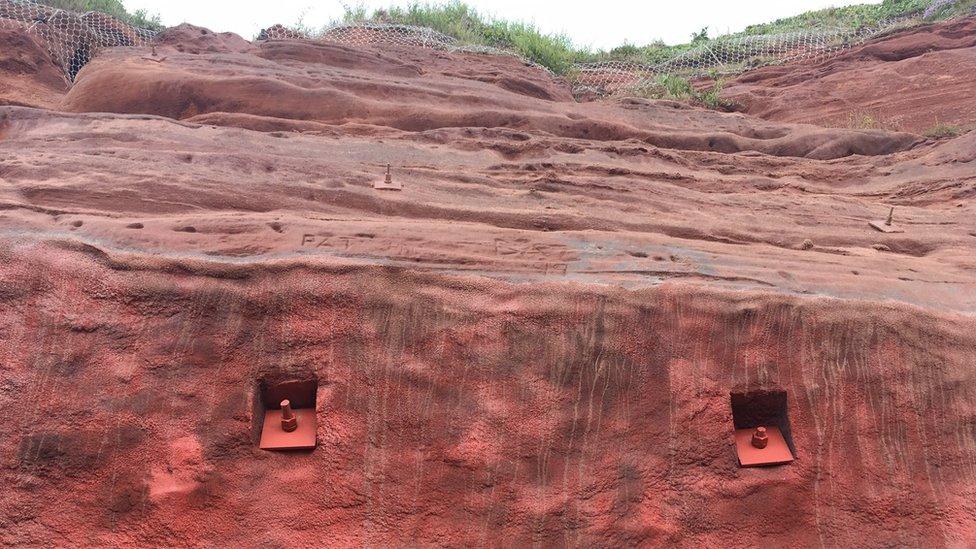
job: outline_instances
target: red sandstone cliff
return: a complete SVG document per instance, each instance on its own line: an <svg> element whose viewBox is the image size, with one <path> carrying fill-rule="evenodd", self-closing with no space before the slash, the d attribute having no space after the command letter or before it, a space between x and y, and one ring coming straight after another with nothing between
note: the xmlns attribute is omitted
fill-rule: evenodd
<svg viewBox="0 0 976 549"><path fill-rule="evenodd" d="M511 59L378 46L363 49L289 41L254 44L185 26L165 36L155 58L137 47L105 50L83 69L69 92L31 103L24 96L55 93L40 67L14 95L0 111L0 409L1 543L5 545L167 546L424 545L455 546L967 546L976 533L976 132L935 142L911 133L827 128L637 99L575 104L562 82ZM740 469L733 450L730 392L757 388L785 391L796 461L780 468ZM299 378L317 387L318 449L293 455L257 449L260 383ZM886 215L890 204L904 233L882 234L866 224ZM388 163L403 192L373 190ZM0 34L23 51L38 51L17 34ZM932 105L942 97L939 86L928 86Z"/></svg>
<svg viewBox="0 0 976 549"><path fill-rule="evenodd" d="M743 111L766 119L787 122L803 122L834 126L867 125L921 133L939 124L951 125L971 129L976 125L976 103L973 99L973 91L976 87L976 17L908 29L852 49L821 63L812 65L794 64L764 68L744 74L729 84L722 95L740 104Z"/></svg>

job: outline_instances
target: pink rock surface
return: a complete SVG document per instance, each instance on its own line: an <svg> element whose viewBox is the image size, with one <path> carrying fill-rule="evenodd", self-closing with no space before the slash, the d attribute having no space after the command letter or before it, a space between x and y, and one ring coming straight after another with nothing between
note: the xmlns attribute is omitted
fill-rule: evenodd
<svg viewBox="0 0 976 549"><path fill-rule="evenodd" d="M22 25L0 18L0 105L13 105L48 108L54 108L59 104L68 87L67 81L53 61L44 45L34 36L25 32Z"/></svg>
<svg viewBox="0 0 976 549"><path fill-rule="evenodd" d="M898 132L831 129L636 99L576 105L561 82L510 59L397 48L359 49L291 41L256 44L185 27L171 32L155 61L135 47L104 50L82 72L57 109L0 106L0 441L0 544L8 546L373 546L966 546L976 535L976 133L938 141ZM780 467L740 469L736 460L730 392L745 388L786 391L795 462ZM259 450L262 381L313 380L319 447L292 455ZM890 204L904 233L882 234L867 225L886 216ZM389 163L403 192L375 191Z"/></svg>
<svg viewBox="0 0 976 549"><path fill-rule="evenodd" d="M976 101L971 100L976 85L976 17L965 19L904 30L870 42L815 65L793 64L769 67L749 72L729 83L722 96L738 103L744 112L770 120L848 127L870 126L921 133L941 124L970 129L976 126Z"/></svg>
<svg viewBox="0 0 976 549"><path fill-rule="evenodd" d="M937 313L903 305L714 291L674 284L635 292L569 284L522 285L372 267L334 266L311 261L255 265L178 262L111 254L78 244L6 244L2 250L3 412L3 449L5 496L0 502L4 545L58 543L62 535L81 545L505 545L872 546L897 545L956 546L968 544L974 530L972 466L973 368L975 322L971 316ZM797 461L785 467L740 469L733 448L729 390L744 383L776 384L787 390ZM312 453L270 453L256 448L252 413L256 379L278 373L318 377L319 445Z"/></svg>

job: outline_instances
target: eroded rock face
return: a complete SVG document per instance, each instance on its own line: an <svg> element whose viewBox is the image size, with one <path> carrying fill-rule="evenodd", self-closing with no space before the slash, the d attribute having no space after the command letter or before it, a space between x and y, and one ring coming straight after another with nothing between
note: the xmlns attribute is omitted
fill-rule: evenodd
<svg viewBox="0 0 976 549"><path fill-rule="evenodd" d="M252 44L234 33L216 33L204 28L184 23L178 26L167 29L159 33L156 38L155 43L160 46L170 46L182 53L186 53L195 55L207 53L246 53L254 50Z"/></svg>
<svg viewBox="0 0 976 549"><path fill-rule="evenodd" d="M0 105L17 105L47 108L56 107L67 91L68 85L60 69L53 61L44 44L34 35L27 32L25 27L16 22L0 19Z"/></svg>
<svg viewBox="0 0 976 549"><path fill-rule="evenodd" d="M204 123L266 129L279 120L281 129L295 129L295 121L334 125L363 124L412 132L463 127L500 128L545 132L558 137L606 141L639 140L659 147L727 153L754 151L775 155L830 159L853 155L881 155L909 149L920 140L911 134L770 124L700 109L676 111L671 104L631 100L627 105L575 104L565 83L541 70L524 66L515 58L376 45L367 50L337 44L302 41L259 42L255 48L214 46L202 49L197 44L197 29L187 27L163 38L166 60L158 63L131 49L106 51L85 68L61 106L65 111L151 114Z"/></svg>
<svg viewBox="0 0 976 549"><path fill-rule="evenodd" d="M673 278L738 288L767 289L873 300L896 299L924 307L969 312L976 310L972 253L976 243L974 134L889 156L851 157L831 162L756 154L730 154L655 148L640 140L614 141L561 138L545 132L473 127L411 132L363 124L336 125L295 121L297 132L282 132L278 119L237 114L222 120L201 116L197 121L235 122L267 131L192 124L141 115L67 114L9 107L0 111L0 146L4 153L0 199L9 206L0 229L50 235L68 231L103 247L169 254L205 254L214 258L241 257L260 261L306 253L504 278L511 281L562 280L642 286ZM906 232L882 235L867 224L887 217L889 204L896 205L895 220ZM391 194L374 191L372 183L382 180L388 163L405 191ZM634 116L666 116L666 111L634 104ZM77 168L80 161L98 178ZM678 121L686 111L671 109Z"/></svg>
<svg viewBox="0 0 976 549"><path fill-rule="evenodd" d="M770 120L839 126L874 127L921 133L939 124L967 127L976 124L976 103L970 99L976 86L976 17L899 32L848 51L818 65L791 64L764 68L744 74L729 84L722 95L740 104L744 112Z"/></svg>
<svg viewBox="0 0 976 549"><path fill-rule="evenodd" d="M976 132L937 142L902 133L827 129L637 99L578 105L557 82L510 59L380 47L359 49L285 40L254 45L186 25L164 36L156 58L137 48L104 49L82 72L60 111L0 106L0 424L0 545L157 545L328 545L831 546L962 546L976 533L976 432ZM772 469L739 469L733 448L730 391L785 392L795 463ZM319 448L294 455L260 451L257 391L267 379L314 382ZM880 233L867 225L886 216L892 204L901 233ZM400 192L374 190L389 165Z"/></svg>
<svg viewBox="0 0 976 549"><path fill-rule="evenodd" d="M745 293L734 295L672 285L634 292L565 285L525 286L366 267L336 269L314 261L219 266L102 252L72 244L15 244L0 247L0 335L4 362L0 428L6 492L0 512L9 521L0 538L7 545L51 540L51 531L72 531L79 544L289 544L327 537L336 545L380 544L705 545L960 545L973 534L973 397L976 322L971 316L938 314L909 307ZM259 378L281 374L318 379L319 447L310 453L273 454L255 448L252 403ZM797 461L775 469L739 469L731 443L730 391L745 384L785 389Z"/></svg>

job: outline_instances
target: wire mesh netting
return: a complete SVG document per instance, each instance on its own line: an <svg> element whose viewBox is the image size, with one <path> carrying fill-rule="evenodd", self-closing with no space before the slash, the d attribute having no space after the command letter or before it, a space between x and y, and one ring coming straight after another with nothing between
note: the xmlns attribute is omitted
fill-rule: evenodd
<svg viewBox="0 0 976 549"><path fill-rule="evenodd" d="M724 37L708 41L655 63L648 63L632 60L609 60L574 64L565 76L577 97L646 93L660 86L662 76L675 76L683 78L716 77L734 75L763 66L800 61L818 62L893 30L921 22L924 14L918 13L887 20L877 25L857 28L818 28L763 35ZM258 40L303 39L357 46L373 44L384 44L432 48L452 52L465 52L515 56L528 65L549 71L518 54L502 48L464 44L451 37L428 28L405 25L365 22L334 25L315 33L304 33L278 25L262 31ZM931 11L935 12L959 0L933 0Z"/></svg>
<svg viewBox="0 0 976 549"><path fill-rule="evenodd" d="M257 40L302 39L334 43L353 46L372 45L377 44L429 48L451 52L474 53L493 55L513 56L525 63L548 71L549 70L510 50L482 45L465 44L452 37L427 27L397 24L361 22L360 23L338 24L327 27L315 33L307 33L277 25L261 31Z"/></svg>
<svg viewBox="0 0 976 549"><path fill-rule="evenodd" d="M77 13L49 7L30 0L0 0L0 27L22 27L39 37L54 61L61 69L68 80L72 81L83 66L88 63L100 48L122 46L148 46L156 36L154 31L133 27L109 15L99 12Z"/></svg>
<svg viewBox="0 0 976 549"><path fill-rule="evenodd" d="M822 61L839 52L862 43L873 37L908 23L907 18L896 21L889 21L879 26L857 29L822 29L795 31L769 35L723 37L701 44L655 64L614 60L577 64L568 76L577 94L590 92L599 95L632 92L644 92L661 85L661 76L675 76L684 78L715 77L733 75L764 66L800 61Z"/></svg>
<svg viewBox="0 0 976 549"><path fill-rule="evenodd" d="M961 0L933 0L929 7L923 12L923 17L927 18L935 16L942 10L958 4ZM976 13L976 8L973 9L974 13Z"/></svg>
<svg viewBox="0 0 976 549"><path fill-rule="evenodd" d="M654 63L629 60L609 60L574 64L565 76L578 97L586 95L607 96L617 94L642 93L661 85L661 77L676 76L683 78L716 77L738 74L762 66L800 61L819 61L892 30L919 22L924 17L956 4L959 0L933 0L926 12L887 21L875 26L854 29L828 28L798 30L776 34L724 37L702 43ZM134 27L109 15L98 12L76 13L46 6L33 0L0 0L0 27L18 26L39 37L69 81L73 81L78 72L101 48L123 46L148 46L158 34L151 30ZM525 63L543 70L547 69L510 50L491 46L466 44L430 28L399 24L362 22L332 25L312 34L278 25L262 30L257 40L311 40L354 46L381 44L435 49L450 52L513 56Z"/></svg>

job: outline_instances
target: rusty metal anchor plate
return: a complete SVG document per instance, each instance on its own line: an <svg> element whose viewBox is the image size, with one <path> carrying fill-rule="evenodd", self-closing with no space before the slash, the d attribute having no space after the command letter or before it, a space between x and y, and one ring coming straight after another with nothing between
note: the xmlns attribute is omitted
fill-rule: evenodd
<svg viewBox="0 0 976 549"><path fill-rule="evenodd" d="M739 429L734 432L735 443L739 461L742 467L777 465L793 462L794 457L779 428L775 427L766 427L766 433L768 437L768 442L765 448L757 448L751 444L755 428Z"/></svg>
<svg viewBox="0 0 976 549"><path fill-rule="evenodd" d="M292 432L287 432L282 429L281 421L282 417L282 409L271 409L266 410L259 448L269 450L288 450L311 449L316 448L316 414L314 409L296 409L292 412L297 416L297 429Z"/></svg>
<svg viewBox="0 0 976 549"><path fill-rule="evenodd" d="M890 225L883 221L873 221L868 223L874 229L884 233L904 233L905 231L899 227L894 225Z"/></svg>
<svg viewBox="0 0 976 549"><path fill-rule="evenodd" d="M403 187L401 183L398 182L384 181L377 180L372 187L376 190L385 190L402 191Z"/></svg>

